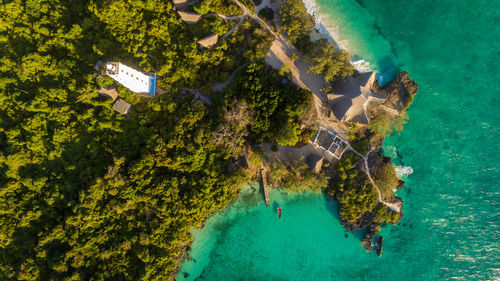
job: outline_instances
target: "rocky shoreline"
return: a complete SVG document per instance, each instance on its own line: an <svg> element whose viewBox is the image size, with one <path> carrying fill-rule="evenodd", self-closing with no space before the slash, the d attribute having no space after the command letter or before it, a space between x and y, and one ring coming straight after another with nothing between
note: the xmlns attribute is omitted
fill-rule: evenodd
<svg viewBox="0 0 500 281"><path fill-rule="evenodd" d="M406 71L402 71L393 81L384 86L382 88L376 80L372 86L372 91L376 94L380 95L384 97L384 101L378 104L371 107L382 107L388 110L395 110L398 114L391 118L399 118L411 104L418 90L418 85L411 79ZM372 212L367 212L362 215L360 219L354 222L349 222L340 215L341 222L347 231L361 230L365 229L366 231L362 239L362 243L367 251L371 251L374 245L374 241L385 222L379 222L375 221L375 214ZM372 152L368 154L368 167L372 171L383 165L391 164L392 158L382 155L382 149L383 137L372 140L370 144ZM395 195L388 199L392 203L402 206L403 200ZM399 179L397 184L393 189L400 189L404 187L405 182ZM398 222L403 216L402 211L399 211L399 217ZM342 208L342 203L337 200L340 208ZM376 251L381 252L381 244L380 248ZM362 167L362 165L357 166Z"/></svg>

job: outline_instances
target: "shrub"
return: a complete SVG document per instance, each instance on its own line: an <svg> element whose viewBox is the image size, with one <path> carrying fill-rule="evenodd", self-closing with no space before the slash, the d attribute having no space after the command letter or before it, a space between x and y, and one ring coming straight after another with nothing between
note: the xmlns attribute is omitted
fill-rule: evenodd
<svg viewBox="0 0 500 281"><path fill-rule="evenodd" d="M249 161L252 165L256 166L260 166L265 158L265 156L264 151L260 148L256 147L252 147L254 148L251 148L251 152L249 157Z"/></svg>
<svg viewBox="0 0 500 281"><path fill-rule="evenodd" d="M376 222L380 223L384 222L384 221L388 223L395 224L400 220L400 214L394 211L387 206L379 202L373 211L374 218L373 221Z"/></svg>
<svg viewBox="0 0 500 281"><path fill-rule="evenodd" d="M384 198L389 198L393 196L393 190L398 186L399 180L397 176L394 168L390 161L381 164L377 166L372 168L374 181L377 186L380 190Z"/></svg>
<svg viewBox="0 0 500 281"><path fill-rule="evenodd" d="M350 62L351 58L350 54L345 50L337 50L329 43L325 39L319 41L315 46L314 52L309 57L311 64L309 68L309 72L315 74L323 74L326 82L333 82L337 80L342 79L354 73L354 68Z"/></svg>
<svg viewBox="0 0 500 281"><path fill-rule="evenodd" d="M312 128L306 128L302 130L299 137L299 142L304 143L308 143L316 133L316 130Z"/></svg>
<svg viewBox="0 0 500 281"><path fill-rule="evenodd" d="M266 6L260 10L258 14L259 16L267 21L272 21L274 18L274 13L273 9L270 8Z"/></svg>
<svg viewBox="0 0 500 281"><path fill-rule="evenodd" d="M287 126L282 126L279 131L278 136L277 134L276 140L279 145L286 146L293 146L298 143L300 130L298 124L290 124Z"/></svg>
<svg viewBox="0 0 500 281"><path fill-rule="evenodd" d="M397 116L394 115L379 107L371 110L370 113L370 123L369 128L375 133L383 137L387 136L392 135L394 131L399 132L403 129L403 125L407 123L408 117L405 110Z"/></svg>

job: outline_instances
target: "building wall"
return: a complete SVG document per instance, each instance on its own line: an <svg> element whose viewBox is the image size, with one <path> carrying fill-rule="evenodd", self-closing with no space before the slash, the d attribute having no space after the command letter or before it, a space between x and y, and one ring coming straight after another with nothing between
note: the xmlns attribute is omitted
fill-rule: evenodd
<svg viewBox="0 0 500 281"><path fill-rule="evenodd" d="M125 65L121 63L118 63L118 73L112 74L107 71L108 75L132 91L138 93L145 93L154 94L154 80L151 75L147 75L143 73ZM109 61L107 65L107 70L112 69Z"/></svg>

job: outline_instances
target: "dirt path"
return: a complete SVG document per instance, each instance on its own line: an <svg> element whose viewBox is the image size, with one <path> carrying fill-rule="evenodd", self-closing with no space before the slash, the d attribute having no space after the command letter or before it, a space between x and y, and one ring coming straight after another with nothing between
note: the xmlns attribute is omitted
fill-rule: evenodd
<svg viewBox="0 0 500 281"><path fill-rule="evenodd" d="M367 175L370 181L375 188L377 192L378 200L381 204L382 203L394 211L398 212L398 214L401 210L401 206L398 204L390 202L384 201L380 190L376 184L371 176L367 158L368 155L373 152L373 150L369 151L365 156L356 151L349 143L349 149L358 155L363 158L365 168L365 172Z"/></svg>
<svg viewBox="0 0 500 281"><path fill-rule="evenodd" d="M240 20L239 21L232 29L222 36L222 38L225 38L232 34L240 25L244 20L245 18L245 16L240 16Z"/></svg>
<svg viewBox="0 0 500 281"><path fill-rule="evenodd" d="M254 60L250 62L248 62L238 67L230 76L226 81L221 83L217 82L213 84L212 89L213 92L219 91L217 92L222 92L224 87L230 83L234 76L236 72L245 67L249 64L256 62L258 60Z"/></svg>
<svg viewBox="0 0 500 281"><path fill-rule="evenodd" d="M247 15L248 17L248 15L245 11L244 14L235 16L227 16L217 13L209 13L204 15L203 17L210 16L216 16L228 21L237 20L239 20L239 22L230 30L223 35L222 38L225 38L232 34L239 26L244 20Z"/></svg>
<svg viewBox="0 0 500 281"><path fill-rule="evenodd" d="M246 15L245 13L241 15L233 16L227 16L217 13L209 13L204 16L210 16L214 15L219 17L225 20L229 20L227 21L233 20L240 19Z"/></svg>
<svg viewBox="0 0 500 281"><path fill-rule="evenodd" d="M255 20L260 24L263 26L276 38L278 37L276 33L263 21L252 11L251 11L243 4L237 0L232 0L244 11L244 15L248 15L249 16Z"/></svg>

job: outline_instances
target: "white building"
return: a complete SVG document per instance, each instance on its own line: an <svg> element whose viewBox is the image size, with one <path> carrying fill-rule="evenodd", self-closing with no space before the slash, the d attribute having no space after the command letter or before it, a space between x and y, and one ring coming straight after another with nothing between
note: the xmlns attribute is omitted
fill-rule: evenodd
<svg viewBox="0 0 500 281"><path fill-rule="evenodd" d="M107 62L106 67L106 74L108 75L118 82L132 91L138 93L149 94L155 96L156 82L156 73L144 73L136 70L121 63L117 62Z"/></svg>

